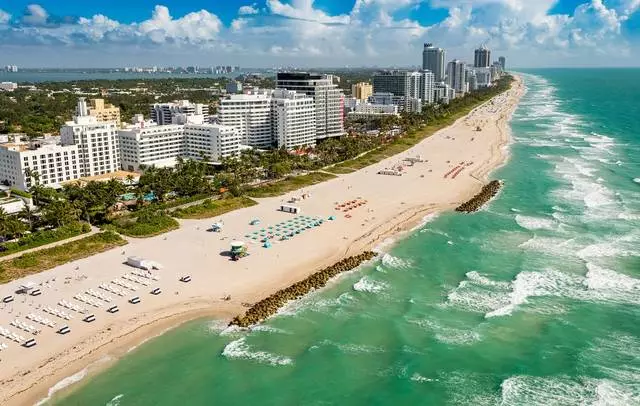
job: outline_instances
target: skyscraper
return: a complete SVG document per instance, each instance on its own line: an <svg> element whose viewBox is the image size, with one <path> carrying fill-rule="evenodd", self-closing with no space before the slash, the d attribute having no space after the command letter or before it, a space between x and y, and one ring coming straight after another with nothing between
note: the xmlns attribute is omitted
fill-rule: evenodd
<svg viewBox="0 0 640 406"><path fill-rule="evenodd" d="M431 71L434 75L434 79L436 82L440 82L444 81L445 77L445 50L441 48L434 47L433 43L425 43L423 51L423 70L427 70Z"/></svg>
<svg viewBox="0 0 640 406"><path fill-rule="evenodd" d="M466 92L465 69L465 64L461 61L456 59L450 62L447 67L447 84L459 94L463 94Z"/></svg>
<svg viewBox="0 0 640 406"><path fill-rule="evenodd" d="M479 68L486 68L491 66L491 51L483 44L481 47L475 50L474 67Z"/></svg>
<svg viewBox="0 0 640 406"><path fill-rule="evenodd" d="M501 66L503 71L507 70L506 69L506 58L504 56L500 56L499 58L499 62Z"/></svg>

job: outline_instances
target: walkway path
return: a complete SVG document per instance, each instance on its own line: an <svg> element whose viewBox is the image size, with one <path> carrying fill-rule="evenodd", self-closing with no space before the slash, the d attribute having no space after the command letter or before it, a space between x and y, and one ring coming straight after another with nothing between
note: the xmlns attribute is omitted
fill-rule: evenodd
<svg viewBox="0 0 640 406"><path fill-rule="evenodd" d="M42 250L45 249L61 245L66 243L75 241L89 236L97 233L101 231L100 229L94 226L91 226L91 231L77 236L58 241L48 244L25 250L21 251L15 253L0 257L0 262L10 260L23 255L24 254Z"/></svg>

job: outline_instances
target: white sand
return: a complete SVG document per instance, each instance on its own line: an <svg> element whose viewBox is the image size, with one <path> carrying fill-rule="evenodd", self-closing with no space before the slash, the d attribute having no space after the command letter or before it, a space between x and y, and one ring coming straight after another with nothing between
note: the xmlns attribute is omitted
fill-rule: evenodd
<svg viewBox="0 0 640 406"><path fill-rule="evenodd" d="M378 245L387 237L416 225L429 213L451 209L478 192L490 171L505 161L509 136L507 123L525 89L519 79L509 91L478 108L464 118L401 154L351 174L277 198L260 199L259 205L229 213L215 219L181 221L181 229L154 238L133 240L126 246L58 267L34 276L0 286L0 296L11 294L25 281L48 282L40 297L16 296L16 302L0 305L0 326L27 338L34 337L38 344L29 350L0 336L0 343L6 343L8 348L0 352L0 405L32 404L47 395L47 389L62 379L109 355L116 358L144 339L188 319L208 315L227 319L244 310L243 302L252 303L344 257ZM305 232L288 241L276 241L270 249L262 248L260 243L249 244L250 256L233 263L220 253L228 249L232 240L247 241L245 234L295 217L278 211L280 204L303 193L310 193L311 197L296 204L305 215L338 218ZM106 293L97 287L134 270L123 263L132 254L161 263L164 269L156 272L162 279L123 297L109 294L121 310L115 314L106 313L107 305L97 309L71 299L89 289ZM404 158L418 156L427 161L406 167L404 176L377 175L379 170L396 165ZM63 336L55 333L55 329L38 325L24 318L31 312L70 327L71 333ZM83 316L55 305L62 299L81 304L96 316L97 320L89 324L79 320ZM336 203L358 198L368 200L367 204L350 212L351 218L334 209ZM8 325L15 318L41 328L42 332L36 336ZM68 322L40 311L46 305L74 314L74 319ZM468 166L454 179L444 177L445 173L462 163ZM207 232L212 223L223 219L225 226L221 233ZM177 278L188 273L194 279L191 283L180 283ZM143 301L137 305L128 304L126 300L137 295ZM163 293L157 297L149 294L152 287L160 287ZM259 227L248 225L253 217L262 220ZM230 302L220 299L231 294Z"/></svg>

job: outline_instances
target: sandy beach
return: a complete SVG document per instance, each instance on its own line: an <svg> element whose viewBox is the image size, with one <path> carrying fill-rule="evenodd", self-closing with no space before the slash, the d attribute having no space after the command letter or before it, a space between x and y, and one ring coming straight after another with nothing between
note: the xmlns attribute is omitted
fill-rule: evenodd
<svg viewBox="0 0 640 406"><path fill-rule="evenodd" d="M0 286L0 297L13 294L21 284L30 281L40 285L42 296L17 295L14 302L0 305L0 326L25 338L36 338L37 345L29 349L0 336L7 348L0 352L0 403L4 405L33 404L46 397L50 388L63 379L106 357L113 361L141 342L185 321L206 316L227 320L246 309L245 304L255 302L347 256L378 246L386 239L410 229L424 221L425 216L452 209L478 192L487 179L488 174L506 160L510 138L508 122L525 90L518 77L511 89L477 108L451 126L438 132L405 152L353 173L276 198L259 199L258 205L229 213L214 219L200 220L181 220L178 230L150 239L130 239L126 246L57 267L48 271ZM309 196L295 203L302 211L300 215L325 219L335 215L336 219L306 230L286 241L274 240L271 248L263 248L259 236L296 217L278 210L281 205L304 194ZM124 263L128 256L139 256L162 264L162 269L152 272L158 280L130 274L137 271ZM237 240L246 242L250 255L235 262L220 253L230 250L230 243ZM42 330L36 335L11 325L15 319ZM403 176L381 175L378 171L403 165ZM367 203L346 212L336 207L354 200ZM57 305L62 301L70 302L87 310L85 314ZM68 320L43 311L48 307L63 311L74 319ZM56 327L49 327L26 317L32 314L56 323ZM225 222L221 233L208 231L216 220ZM74 299L78 293L91 298L99 307ZM110 302L91 297L86 291L95 291L110 298ZM123 297L98 287L105 284L123 292ZM65 335L56 334L56 329L67 324L72 331ZM96 320L90 324L81 320L88 314L95 314ZM190 284L178 281L184 274L192 277ZM136 290L113 284L113 280L120 280ZM112 314L106 311L112 305L119 306L119 312ZM127 301L136 295L141 302L133 305ZM159 287L163 293L154 296L148 292ZM422 162L409 163L406 158L419 158ZM260 225L249 225L253 219L260 219Z"/></svg>

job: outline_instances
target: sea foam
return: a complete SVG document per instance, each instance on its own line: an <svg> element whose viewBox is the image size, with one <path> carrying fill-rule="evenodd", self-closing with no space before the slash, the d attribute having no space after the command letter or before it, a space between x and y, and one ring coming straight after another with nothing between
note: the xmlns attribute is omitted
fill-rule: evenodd
<svg viewBox="0 0 640 406"><path fill-rule="evenodd" d="M293 363L292 359L288 357L278 355L263 351L252 351L250 347L246 342L246 336L228 343L222 352L223 356L229 359L243 359L256 361L258 362L276 366L289 365Z"/></svg>
<svg viewBox="0 0 640 406"><path fill-rule="evenodd" d="M353 289L360 292L377 293L384 291L388 287L385 283L380 281L376 281L366 276L364 276L353 285Z"/></svg>
<svg viewBox="0 0 640 406"><path fill-rule="evenodd" d="M554 220L545 218L529 216L521 215L519 214L515 216L515 220L519 226L528 230L552 230L556 229L558 225Z"/></svg>

